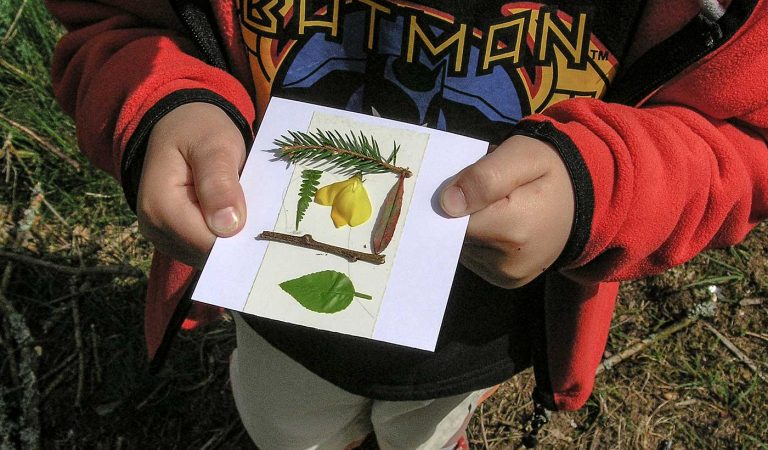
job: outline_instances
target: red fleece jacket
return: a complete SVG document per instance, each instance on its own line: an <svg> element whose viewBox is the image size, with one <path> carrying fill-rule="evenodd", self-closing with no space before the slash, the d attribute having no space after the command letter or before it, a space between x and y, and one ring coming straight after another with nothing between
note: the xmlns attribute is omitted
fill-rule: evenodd
<svg viewBox="0 0 768 450"><path fill-rule="evenodd" d="M754 225L768 216L768 76L768 0L760 0L749 18L725 44L690 66L634 107L592 99L568 99L523 122L546 122L569 137L586 164L593 191L591 230L583 251L559 271L547 274L545 311L547 360L551 400L560 409L577 409L587 400L594 382L594 374L604 349L620 280L655 274L686 261L705 249L732 245L742 240ZM232 68L229 73L203 63L171 8L164 2L48 1L49 8L70 30L57 47L52 71L56 96L64 109L76 119L79 145L93 163L119 179L123 152L145 114L163 97L180 89L199 88L214 92L231 103L250 124L256 119L248 66L240 40L238 23L230 0L211 2ZM146 312L146 338L151 357L157 349L194 270L156 252L150 276ZM630 55L641 56L683 26L699 10L696 1L664 2L651 0ZM577 217L574 227L584 226Z"/></svg>

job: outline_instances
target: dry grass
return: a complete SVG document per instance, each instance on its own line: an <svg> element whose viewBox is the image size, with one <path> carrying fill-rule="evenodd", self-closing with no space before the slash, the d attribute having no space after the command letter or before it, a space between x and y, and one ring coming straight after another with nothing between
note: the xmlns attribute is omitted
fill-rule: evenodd
<svg viewBox="0 0 768 450"><path fill-rule="evenodd" d="M0 5L0 253L0 448L252 448L234 410L228 386L227 361L234 344L232 323L225 321L180 337L165 369L157 376L148 375L141 336L142 299L151 249L141 237L115 183L89 167L76 150L73 126L53 103L46 71L52 46L60 32L39 3L14 0ZM599 376L594 394L586 407L576 412L555 414L541 434L542 448L768 448L768 390L765 383L700 321L649 347ZM705 320L750 358L759 372L768 373L768 266L765 249L768 242L768 227L764 223L741 245L732 249L709 252L663 275L624 285L607 349L613 355L682 318L688 309L709 297L708 286L715 285L723 289L716 316ZM523 420L531 411L532 376L526 372L506 383L477 413L469 429L473 449L516 449L522 436Z"/></svg>

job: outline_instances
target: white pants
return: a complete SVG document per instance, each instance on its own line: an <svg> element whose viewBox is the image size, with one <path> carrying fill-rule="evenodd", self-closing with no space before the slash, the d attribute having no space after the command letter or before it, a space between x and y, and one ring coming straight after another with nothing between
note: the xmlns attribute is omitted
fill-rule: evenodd
<svg viewBox="0 0 768 450"><path fill-rule="evenodd" d="M379 446L383 450L427 450L452 449L462 436L477 405L494 391L496 387L451 397L422 401L403 401L397 402L373 400L352 394L317 376L268 343L248 326L238 314L234 314L237 331L237 348L232 355L230 373L235 402L245 428L260 450L310 450L320 449L339 450L353 448L361 443L371 431L375 433Z"/></svg>

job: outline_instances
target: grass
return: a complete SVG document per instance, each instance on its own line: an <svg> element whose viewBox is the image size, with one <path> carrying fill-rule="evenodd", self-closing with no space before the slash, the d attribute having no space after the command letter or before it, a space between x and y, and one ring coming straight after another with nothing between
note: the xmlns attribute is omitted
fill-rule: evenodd
<svg viewBox="0 0 768 450"><path fill-rule="evenodd" d="M226 321L180 336L168 365L157 376L148 375L142 340L142 298L147 278L139 273L78 275L68 268L127 265L147 273L151 249L143 239L115 181L93 169L78 152L74 127L53 101L48 71L53 47L62 32L39 2L15 0L0 3L0 247L0 424L0 448L250 448L250 444L237 418L228 388L227 361L234 344L232 323ZM695 323L600 375L590 402L581 411L555 414L540 436L542 448L768 448L768 388L701 323ZM706 253L662 275L623 285L607 349L611 355L681 319L689 308L709 298L708 286L718 285L722 292L716 316L706 320L749 356L763 373L768 372L768 302L742 305L741 300L768 298L768 226L762 224L740 246ZM506 383L476 414L469 429L472 448L512 449L521 441L524 416L530 413L531 374L526 372Z"/></svg>

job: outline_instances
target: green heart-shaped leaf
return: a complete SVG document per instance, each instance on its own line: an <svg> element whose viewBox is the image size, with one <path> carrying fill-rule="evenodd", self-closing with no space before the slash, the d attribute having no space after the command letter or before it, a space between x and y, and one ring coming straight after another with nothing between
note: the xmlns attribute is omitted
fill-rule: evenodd
<svg viewBox="0 0 768 450"><path fill-rule="evenodd" d="M280 283L279 286L306 308L312 311L320 313L337 313L347 308L355 297L371 299L368 295L355 292L352 282L345 274L336 271L328 270L310 274Z"/></svg>

